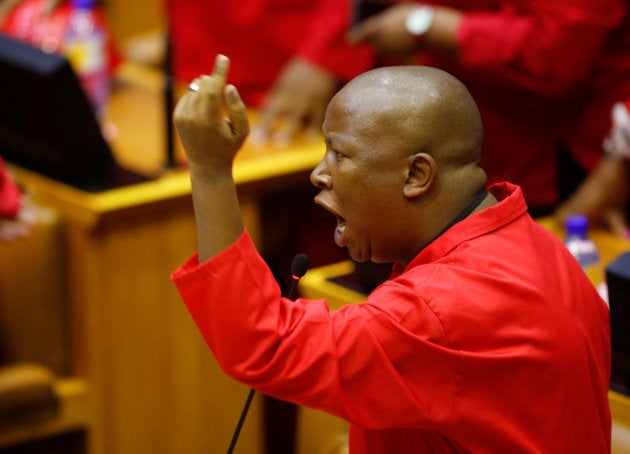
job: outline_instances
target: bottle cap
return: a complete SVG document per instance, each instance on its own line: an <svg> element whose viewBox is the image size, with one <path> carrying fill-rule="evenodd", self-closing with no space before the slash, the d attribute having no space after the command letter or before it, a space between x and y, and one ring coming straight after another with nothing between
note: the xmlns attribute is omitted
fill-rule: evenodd
<svg viewBox="0 0 630 454"><path fill-rule="evenodd" d="M95 5L95 0L71 0L71 5L75 8L91 8Z"/></svg>
<svg viewBox="0 0 630 454"><path fill-rule="evenodd" d="M575 214L567 217L565 225L566 226L566 230L569 235L586 235L588 230L588 218L584 215L579 214Z"/></svg>

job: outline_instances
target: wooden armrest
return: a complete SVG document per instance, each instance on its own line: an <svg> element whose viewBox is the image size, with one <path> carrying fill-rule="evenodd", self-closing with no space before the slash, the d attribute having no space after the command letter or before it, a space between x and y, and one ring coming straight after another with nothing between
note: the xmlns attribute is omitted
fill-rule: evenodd
<svg viewBox="0 0 630 454"><path fill-rule="evenodd" d="M21 363L0 367L0 427L36 422L52 417L58 412L58 400L54 391L54 385L55 375L45 367L35 364Z"/></svg>
<svg viewBox="0 0 630 454"><path fill-rule="evenodd" d="M75 378L56 378L52 384L53 390L58 403L58 410L54 416L34 422L21 424L0 425L0 449L10 446L59 434L88 428L90 424L89 397L88 385L81 379Z"/></svg>

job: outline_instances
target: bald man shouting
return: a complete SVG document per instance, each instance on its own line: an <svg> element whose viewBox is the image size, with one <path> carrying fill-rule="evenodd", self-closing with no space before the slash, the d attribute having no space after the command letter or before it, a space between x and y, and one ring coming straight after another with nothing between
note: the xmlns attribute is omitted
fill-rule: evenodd
<svg viewBox="0 0 630 454"><path fill-rule="evenodd" d="M268 395L332 413L350 421L350 453L604 453L610 450L610 417L607 398L610 363L608 309L566 248L530 218L520 188L507 182L485 187L485 173L479 166L483 135L479 112L465 87L448 73L429 67L386 67L367 72L348 83L329 103L323 126L327 152L310 177L320 191L314 200L338 219L332 238L358 261L393 262L392 277L373 291L365 302L330 311L324 300L286 300L243 227L232 172L233 160L249 129L245 109L234 86L226 85L229 59L218 55L213 74L196 79L197 91L183 95L173 117L189 160L198 237L198 252L171 276L196 323L225 373Z"/></svg>

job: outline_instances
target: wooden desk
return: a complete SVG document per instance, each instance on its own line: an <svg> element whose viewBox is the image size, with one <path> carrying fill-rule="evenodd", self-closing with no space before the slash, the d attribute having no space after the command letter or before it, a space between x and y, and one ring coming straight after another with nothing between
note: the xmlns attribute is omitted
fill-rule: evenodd
<svg viewBox="0 0 630 454"><path fill-rule="evenodd" d="M330 308L334 310L344 305L361 302L367 298L365 294L334 282L330 279L351 274L354 270L354 262L346 261L310 270L301 280L299 286L301 294L306 298L317 299L324 298L328 303ZM316 444L323 446L329 446L341 437L346 429L345 424L339 419L315 410L301 408L302 416L299 436L300 444L299 454L313 454L327 452L312 450L309 446ZM609 396L610 407L613 418L612 441L612 454L630 454L630 397L611 390ZM609 263L625 251L630 251L630 242L617 237L605 231L596 230L589 233L598 247L604 264ZM563 226L550 217L538 220L541 224L557 236L562 237L564 233ZM313 421L318 421L320 425L315 429Z"/></svg>
<svg viewBox="0 0 630 454"><path fill-rule="evenodd" d="M85 192L23 169L13 168L19 180L28 184L40 202L60 206L78 223L95 226L106 217L150 207L168 200L191 199L189 175L185 167L185 156L178 140L175 144L175 159L180 165L175 169L165 169L165 131L166 119L161 91L163 82L161 74L151 69L132 64L122 65L108 109L108 116L116 132L111 144L116 158L119 164L147 175L154 175L159 177L152 181L94 194ZM255 146L247 142L237 157L233 174L239 189L239 195L245 223L255 242L260 243L258 201L262 195L295 186L302 187L310 184L308 177L311 171L323 156L325 149L323 140L309 141L300 139L285 147ZM255 118L256 112L250 112L250 117Z"/></svg>
<svg viewBox="0 0 630 454"><path fill-rule="evenodd" d="M226 451L249 389L223 375L194 325L170 280L170 273L197 248L188 172L184 168L166 171L154 181L92 195L22 169L15 169L16 176L33 194L38 203L55 209L65 224L65 247L73 333L74 375L83 379L89 388L91 413L88 440L90 454L134 454L140 452L167 454L206 454ZM161 77L134 67L124 67L110 106L110 114L119 133L112 144L119 162L131 168L151 173L159 172L164 159L164 118L161 100ZM258 200L261 195L282 188L308 184L308 174L324 154L322 142L315 144L296 143L284 149L246 147L238 158L234 172L239 188L245 222L256 242L260 241ZM261 445L259 405L255 402L245 425L235 452L257 454Z"/></svg>

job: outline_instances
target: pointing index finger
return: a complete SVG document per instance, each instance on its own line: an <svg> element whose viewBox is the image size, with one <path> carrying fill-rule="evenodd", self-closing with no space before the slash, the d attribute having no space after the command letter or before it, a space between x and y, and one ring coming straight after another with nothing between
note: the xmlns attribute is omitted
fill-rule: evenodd
<svg viewBox="0 0 630 454"><path fill-rule="evenodd" d="M229 58L222 54L218 54L216 58L212 76L216 79L218 79L225 84L225 80L226 81L230 63Z"/></svg>

